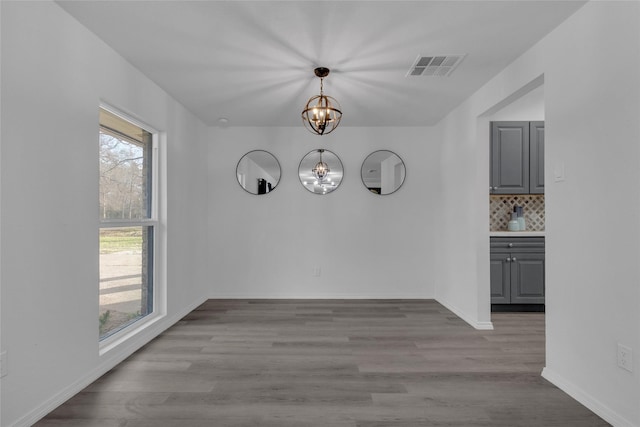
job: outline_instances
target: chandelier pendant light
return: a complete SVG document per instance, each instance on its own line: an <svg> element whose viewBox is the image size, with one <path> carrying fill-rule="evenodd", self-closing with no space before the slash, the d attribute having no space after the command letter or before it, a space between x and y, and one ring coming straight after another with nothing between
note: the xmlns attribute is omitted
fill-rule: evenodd
<svg viewBox="0 0 640 427"><path fill-rule="evenodd" d="M313 96L307 103L302 113L302 119L305 126L309 131L318 135L322 135L330 133L339 125L342 115L341 108L338 102L334 98L323 94L323 79L329 74L330 70L324 67L319 67L314 70L315 75L320 78L320 95Z"/></svg>
<svg viewBox="0 0 640 427"><path fill-rule="evenodd" d="M320 158L319 162L316 164L312 170L313 175L316 177L319 183L322 183L330 171L329 167L328 167L327 163L323 162L322 158L322 154L324 151L324 149L318 149L317 151L319 152Z"/></svg>

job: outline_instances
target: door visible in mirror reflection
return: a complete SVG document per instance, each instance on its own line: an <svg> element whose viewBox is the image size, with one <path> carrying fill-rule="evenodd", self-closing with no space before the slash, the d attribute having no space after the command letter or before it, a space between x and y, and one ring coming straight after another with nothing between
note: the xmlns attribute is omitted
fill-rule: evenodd
<svg viewBox="0 0 640 427"><path fill-rule="evenodd" d="M243 189L252 194L266 194L272 191L277 185L280 179L281 171L280 165L277 159L271 153L261 150L254 150L244 155L238 163L236 170L236 174L238 182Z"/></svg>
<svg viewBox="0 0 640 427"><path fill-rule="evenodd" d="M368 190L374 194L385 195L393 193L401 187L405 179L406 171L405 165L401 158L396 154L387 150L381 150L371 153L364 161L361 170L361 175L363 183Z"/></svg>

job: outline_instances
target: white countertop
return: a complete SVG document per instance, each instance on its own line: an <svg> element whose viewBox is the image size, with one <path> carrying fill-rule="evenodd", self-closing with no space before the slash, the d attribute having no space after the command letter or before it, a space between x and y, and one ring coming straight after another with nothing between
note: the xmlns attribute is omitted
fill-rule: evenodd
<svg viewBox="0 0 640 427"><path fill-rule="evenodd" d="M490 237L545 237L545 232L543 231L490 231Z"/></svg>

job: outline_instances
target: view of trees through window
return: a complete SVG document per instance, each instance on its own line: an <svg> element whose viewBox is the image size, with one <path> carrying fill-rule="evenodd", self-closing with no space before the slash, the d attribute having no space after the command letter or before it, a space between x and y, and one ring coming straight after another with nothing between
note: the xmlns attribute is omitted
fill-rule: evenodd
<svg viewBox="0 0 640 427"><path fill-rule="evenodd" d="M122 136L118 137L116 133L101 128L100 137L100 210L102 219L134 219L147 218L147 172L144 162L145 157L144 148L140 143L125 140Z"/></svg>
<svg viewBox="0 0 640 427"><path fill-rule="evenodd" d="M153 311L153 243L155 219L152 214L152 176L151 172L153 139L152 133L102 108L100 114L99 148L100 188L99 200L100 212L100 289L99 332L101 340L130 325Z"/></svg>

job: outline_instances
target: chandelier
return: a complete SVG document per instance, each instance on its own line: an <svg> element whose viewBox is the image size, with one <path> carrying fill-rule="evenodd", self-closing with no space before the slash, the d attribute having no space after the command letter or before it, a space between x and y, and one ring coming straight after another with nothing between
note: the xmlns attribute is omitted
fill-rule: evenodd
<svg viewBox="0 0 640 427"><path fill-rule="evenodd" d="M323 78L329 75L330 69L323 67L319 67L314 70L315 75L320 78L320 95L313 96L307 103L302 113L302 119L305 126L309 131L318 135L322 135L330 133L339 125L342 115L341 108L338 102L334 98L323 94Z"/></svg>
<svg viewBox="0 0 640 427"><path fill-rule="evenodd" d="M329 167L326 163L322 161L322 154L324 151L324 149L318 149L317 151L319 152L320 158L319 162L316 164L312 170L313 175L316 177L319 183L322 183L330 171Z"/></svg>

